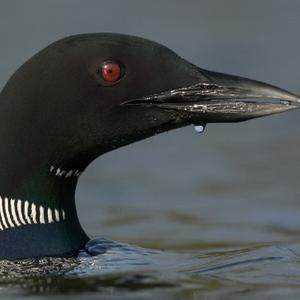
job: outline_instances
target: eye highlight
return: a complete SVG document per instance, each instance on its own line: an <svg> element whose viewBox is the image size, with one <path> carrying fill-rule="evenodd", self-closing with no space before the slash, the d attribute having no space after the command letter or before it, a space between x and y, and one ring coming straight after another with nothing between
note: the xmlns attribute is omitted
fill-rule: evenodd
<svg viewBox="0 0 300 300"><path fill-rule="evenodd" d="M121 67L119 63L111 61L107 61L103 63L99 71L100 75L101 75L102 79L108 83L114 83L118 81L121 77Z"/></svg>

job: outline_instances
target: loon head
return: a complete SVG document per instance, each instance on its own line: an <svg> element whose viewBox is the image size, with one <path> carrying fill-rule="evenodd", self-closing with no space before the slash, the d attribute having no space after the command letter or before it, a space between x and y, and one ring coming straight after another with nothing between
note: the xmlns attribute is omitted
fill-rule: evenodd
<svg viewBox="0 0 300 300"><path fill-rule="evenodd" d="M83 34L69 37L55 42L32 57L12 76L0 94L0 136L2 144L0 151L0 259L15 259L33 257L74 255L89 239L78 222L74 197L78 177L93 160L104 153L155 134L191 124L204 124L214 122L237 122L298 108L300 101L299 97L281 89L264 83L240 77L208 71L195 66L160 44L142 38L117 34Z"/></svg>

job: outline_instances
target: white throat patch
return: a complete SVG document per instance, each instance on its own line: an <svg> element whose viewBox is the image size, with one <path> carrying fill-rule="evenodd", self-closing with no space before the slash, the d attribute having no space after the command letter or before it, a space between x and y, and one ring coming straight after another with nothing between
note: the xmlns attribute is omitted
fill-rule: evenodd
<svg viewBox="0 0 300 300"><path fill-rule="evenodd" d="M61 168L56 167L52 165L51 164L49 171L52 175L65 178L79 177L81 173L79 170L65 170Z"/></svg>
<svg viewBox="0 0 300 300"><path fill-rule="evenodd" d="M0 197L0 229L1 231L12 228L17 227L24 225L37 224L45 224L56 223L66 220L66 215L64 209L59 209L46 207L18 199L18 200L5 197L5 198Z"/></svg>

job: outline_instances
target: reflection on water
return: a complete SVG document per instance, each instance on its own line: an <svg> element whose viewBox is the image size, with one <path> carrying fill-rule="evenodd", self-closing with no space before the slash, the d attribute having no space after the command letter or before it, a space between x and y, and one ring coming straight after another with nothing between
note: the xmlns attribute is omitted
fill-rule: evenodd
<svg viewBox="0 0 300 300"><path fill-rule="evenodd" d="M265 295L272 295L273 299L281 299L293 290L293 295L300 295L299 283L300 275L300 264L299 257L294 250L300 247L300 245L295 245L290 248L283 246L261 246L214 251L164 252L145 249L104 239L92 240L87 247L92 251L101 252L101 255L91 256L82 250L77 259L65 259L55 258L27 260L20 262L1 262L0 269L0 285L2 286L1 295L10 295L11 291L17 296L32 295L41 296L50 294L58 299L60 295L73 297L77 295L78 299L84 294L86 299L90 299L87 293L91 293L91 299L94 293L110 298L119 299L130 299L137 297L157 294L161 296L165 293L194 299L198 296L205 296L208 300L220 295L225 295L231 299L238 298L241 293L253 299L258 291L263 290ZM274 285L280 292L274 295Z"/></svg>

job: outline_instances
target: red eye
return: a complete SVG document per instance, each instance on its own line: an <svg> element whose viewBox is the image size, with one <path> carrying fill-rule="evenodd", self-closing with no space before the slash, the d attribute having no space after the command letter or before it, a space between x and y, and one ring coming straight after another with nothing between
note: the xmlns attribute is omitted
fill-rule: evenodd
<svg viewBox="0 0 300 300"><path fill-rule="evenodd" d="M121 69L119 64L115 62L106 62L102 65L101 72L102 79L108 82L115 82L119 80L121 76Z"/></svg>

